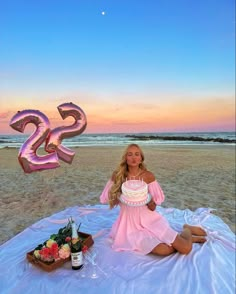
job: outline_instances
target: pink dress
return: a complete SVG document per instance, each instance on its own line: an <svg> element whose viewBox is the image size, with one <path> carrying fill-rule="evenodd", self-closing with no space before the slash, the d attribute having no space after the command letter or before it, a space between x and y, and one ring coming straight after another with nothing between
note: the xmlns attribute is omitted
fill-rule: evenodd
<svg viewBox="0 0 236 294"><path fill-rule="evenodd" d="M160 243L165 243L170 246L175 239L178 233L172 229L166 219L156 211L150 211L146 205L136 207L130 206L120 203L120 210L119 215L112 227L110 234L110 236L113 240L112 248L116 251L135 251L145 255L149 253ZM157 205L159 205L163 202L165 197L161 188L157 181L152 181L148 186L148 191ZM100 197L100 202L104 204L108 202L108 194L113 182L109 180L104 189Z"/></svg>

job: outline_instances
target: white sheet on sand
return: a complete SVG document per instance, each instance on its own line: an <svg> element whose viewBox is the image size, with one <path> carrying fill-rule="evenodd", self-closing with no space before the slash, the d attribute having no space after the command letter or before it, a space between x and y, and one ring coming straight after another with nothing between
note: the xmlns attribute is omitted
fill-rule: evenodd
<svg viewBox="0 0 236 294"><path fill-rule="evenodd" d="M174 229L180 231L184 223L204 226L208 234L208 241L202 245L194 244L192 252L186 256L176 253L167 257L160 257L152 255L145 256L131 252L113 252L108 236L110 229L118 214L118 208L111 210L105 205L95 205L97 206L72 207L39 221L0 246L0 292L5 294L12 293L23 294L41 293L45 294L86 293L125 294L180 293L228 293L235 293L235 235L221 219L212 213L210 208L200 208L193 212L189 210L166 209L160 207L156 209L167 218ZM36 246L49 238L50 234L57 232L59 228L64 226L71 215L77 223L82 223L80 230L92 234L95 242L86 256L84 269L77 271L73 271L69 261L62 267L50 273L45 272L28 263L26 259L26 253L32 250ZM98 253L94 259L93 253Z"/></svg>

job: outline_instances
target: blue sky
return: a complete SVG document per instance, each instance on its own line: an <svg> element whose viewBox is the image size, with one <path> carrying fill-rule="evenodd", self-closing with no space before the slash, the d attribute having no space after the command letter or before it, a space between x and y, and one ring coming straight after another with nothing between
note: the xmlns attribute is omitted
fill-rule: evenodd
<svg viewBox="0 0 236 294"><path fill-rule="evenodd" d="M159 111L167 100L169 104L191 102L194 104L198 101L209 100L209 106L216 99L221 101L219 109L230 104L233 108L235 89L235 2L230 0L202 0L198 1L188 0L167 1L161 0L140 0L132 1L114 0L98 1L94 0L40 1L7 1L1 0L0 8L0 112L7 113L9 118L17 107L41 107L45 111L45 103L50 102L48 106L56 108L56 103L70 98L84 106L92 116L96 111L91 109L92 105L112 105L108 112L127 103L141 107L144 101ZM232 111L227 119L232 121ZM0 129L5 126L0 121ZM214 128L213 122L209 122L211 127ZM216 120L225 119L217 116ZM215 126L220 126L220 121Z"/></svg>

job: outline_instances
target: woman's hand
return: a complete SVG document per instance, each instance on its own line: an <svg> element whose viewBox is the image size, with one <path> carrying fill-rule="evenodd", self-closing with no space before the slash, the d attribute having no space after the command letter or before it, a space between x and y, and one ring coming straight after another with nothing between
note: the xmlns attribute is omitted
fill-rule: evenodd
<svg viewBox="0 0 236 294"><path fill-rule="evenodd" d="M148 209L151 209L149 210L154 211L156 208L156 204L153 200L152 198L149 203L147 205Z"/></svg>

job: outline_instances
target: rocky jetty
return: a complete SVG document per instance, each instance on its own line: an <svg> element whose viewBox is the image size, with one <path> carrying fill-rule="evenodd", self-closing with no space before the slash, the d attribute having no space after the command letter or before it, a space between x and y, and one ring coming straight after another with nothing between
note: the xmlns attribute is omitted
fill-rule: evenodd
<svg viewBox="0 0 236 294"><path fill-rule="evenodd" d="M145 141L152 140L159 140L178 141L190 141L209 142L228 143L236 143L236 140L234 139L230 140L232 139L214 138L206 138L195 136L161 136L147 135L149 136L141 135L126 135L126 137L131 138L134 140L141 140Z"/></svg>

